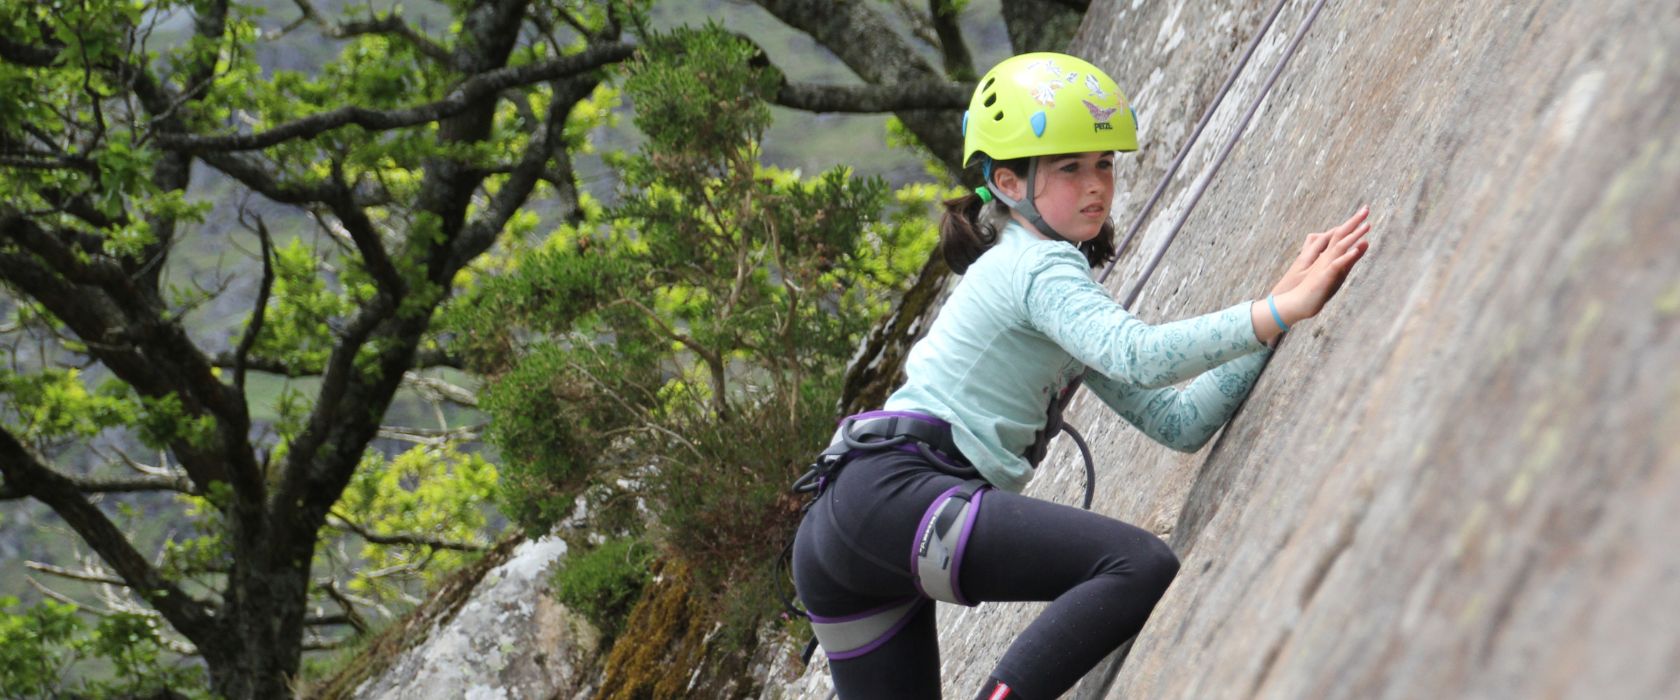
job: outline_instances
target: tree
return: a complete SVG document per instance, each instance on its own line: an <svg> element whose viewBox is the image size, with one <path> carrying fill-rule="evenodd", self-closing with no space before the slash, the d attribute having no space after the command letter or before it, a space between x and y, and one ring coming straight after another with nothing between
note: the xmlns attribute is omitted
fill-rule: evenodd
<svg viewBox="0 0 1680 700"><path fill-rule="evenodd" d="M394 15L368 16L328 25L328 32L355 38L318 76L278 73L264 81L250 55L259 32L250 13L224 0L143 4L115 1L9 4L0 12L0 89L8 95L0 119L0 147L7 167L0 216L0 278L24 299L31 332L59 342L48 362L62 367L94 363L112 379L80 402L28 403L65 392L11 393L13 418L45 409L59 423L11 424L0 433L0 494L43 501L91 547L110 570L205 658L214 692L227 697L286 696L311 621L309 605L318 540L357 474L394 394L412 369L451 363L426 336L434 314L468 265L522 224L521 210L541 186L558 193L563 217L576 211L568 152L583 132L571 121L601 83L601 69L631 55L617 10L509 0L457 5L459 28L446 40L429 39ZM164 284L168 256L208 210L186 194L194 167L209 167L259 197L299 209L324 222L338 244L326 309L295 303L309 294L276 297L288 258L260 220L254 227L265 270L243 331L225 348L208 349L193 341L181 317L199 298ZM194 586L144 556L94 498L98 493L173 490L206 500L214 514L225 555L212 587ZM65 442L102 429L126 429L167 452L172 462L158 474L122 478L50 459ZM320 376L320 392L300 404L294 432L261 432L251 421L245 389L251 371ZM190 14L194 34L179 47L159 49L146 41L153 24L164 13ZM68 370L43 369L39 375L67 388ZM300 3L305 18L323 22L307 3Z"/></svg>
<svg viewBox="0 0 1680 700"><path fill-rule="evenodd" d="M317 577L324 538L348 532L369 545L449 554L478 546L423 530L437 523L372 517L392 479L446 471L483 489L486 464L443 443L475 432L382 426L399 388L409 386L476 402L419 371L490 364L460 351L477 343L452 296L466 284L479 296L518 279L489 276L529 248L554 254L517 265L552 265L639 291L628 303L586 305L573 295L573 323L534 329L556 339L608 328L621 341L599 349L561 342L518 358L545 357L555 364L487 369L506 382L521 376L629 393L653 386L653 401L602 409L581 444L617 446L636 430L681 444L685 428L717 439L661 473L694 475L749 440L751 421L833 390L835 354L861 331L856 313L904 277L906 261L849 255L861 239L905 235L905 224L849 226L884 205L885 191L840 173L807 182L755 165L750 126L720 130L719 151L682 164L648 156L623 162L631 186L659 196L592 218L571 162L612 98L606 76L634 54L645 18L633 4L542 0L450 0L447 32L430 34L393 12L328 17L306 0L293 0L288 25L263 27L254 9L224 0L59 0L0 5L0 279L11 294L11 367L0 374L7 401L0 421L0 501L31 499L48 505L95 553L110 575L204 658L213 692L226 697L285 696L316 630L360 626L353 595ZM866 81L859 87L797 85L781 78L761 52L730 43L752 69L749 100L822 111L894 111L928 151L954 171L960 142L954 113L965 105L972 75L945 4L929 5L938 69L864 3L762 2L768 10L831 48ZM204 537L175 540L164 558L143 555L112 505L124 493L178 494L201 524ZM222 291L173 283L170 263L196 235L248 240L262 274ZM255 50L290 31L341 39L343 48L314 73L262 70ZM318 391L283 394L273 423L252 419L252 385L258 375L316 378ZM249 311L223 338L194 337L194 310L234 300ZM698 219L671 208L670 190L716 202L745 195L757 206ZM690 268L660 268L688 250L642 251L656 239L708 249ZM159 451L155 465L111 449L112 434ZM819 412L784 411L785 435L807 436ZM587 370L609 350L616 368L640 357L640 370L593 378ZM369 446L382 434L423 444L392 459ZM189 20L190 32L172 46L153 38L163 20ZM875 56L858 54L857 30L885 30ZM771 398L741 394L730 373L752 376ZM544 244L530 240L556 221L569 224L570 235ZM531 489L570 488L550 471L523 482ZM702 518L729 511L730 502L702 502L686 512ZM491 426L516 447L518 424L511 419ZM243 236L211 219L232 209ZM557 411L586 407L559 390ZM206 180L229 184L206 196L192 186ZM720 298L733 313L711 325Z"/></svg>

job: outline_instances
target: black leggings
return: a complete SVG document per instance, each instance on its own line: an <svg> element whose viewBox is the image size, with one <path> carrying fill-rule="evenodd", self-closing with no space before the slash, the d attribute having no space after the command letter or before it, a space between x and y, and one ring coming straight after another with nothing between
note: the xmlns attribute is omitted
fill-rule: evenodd
<svg viewBox="0 0 1680 700"><path fill-rule="evenodd" d="M1100 660L1138 632L1176 574L1180 563L1167 545L1148 531L1090 512L998 490L988 490L980 502L979 514L960 565L959 584L964 597L973 601L1054 601L1013 643L991 675L1016 691L1010 698L1052 700L1070 688ZM876 557L908 568L916 529L933 499L962 480L935 470L916 454L887 450L855 457L807 514L797 533L793 561L795 584L802 601L814 615L840 618L901 601L918 593L905 571L892 571L853 552L834 531L836 523L852 541ZM830 662L840 698L941 698L940 668L934 605L922 605L906 626L881 647L859 657Z"/></svg>

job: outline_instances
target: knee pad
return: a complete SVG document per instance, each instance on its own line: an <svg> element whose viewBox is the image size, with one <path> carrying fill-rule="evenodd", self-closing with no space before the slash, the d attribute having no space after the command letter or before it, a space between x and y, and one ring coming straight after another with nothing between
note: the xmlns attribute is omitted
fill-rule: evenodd
<svg viewBox="0 0 1680 700"><path fill-rule="evenodd" d="M911 572L918 591L928 598L968 606L975 605L962 595L958 582L961 560L976 519L984 491L991 487L983 481L971 480L947 490L936 498L925 513L916 533Z"/></svg>

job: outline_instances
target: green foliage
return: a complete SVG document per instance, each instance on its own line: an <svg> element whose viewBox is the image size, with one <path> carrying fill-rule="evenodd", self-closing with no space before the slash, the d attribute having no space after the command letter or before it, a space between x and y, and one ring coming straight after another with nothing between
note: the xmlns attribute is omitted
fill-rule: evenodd
<svg viewBox="0 0 1680 700"><path fill-rule="evenodd" d="M106 383L93 392L88 391L77 369L49 368L40 372L23 374L0 369L0 394L7 395L20 432L48 439L91 437L110 427L135 423L139 409L126 395L126 386L119 383Z"/></svg>
<svg viewBox="0 0 1680 700"><path fill-rule="evenodd" d="M499 488L500 509L532 535L544 534L572 510L572 501L589 483L592 475L613 456L605 452L616 436L625 436L635 417L631 407L614 399L619 386L652 381L654 365L628 362L611 348L567 348L554 343L541 345L487 387L481 396L481 407L492 416L488 439L498 447L505 463Z"/></svg>
<svg viewBox="0 0 1680 700"><path fill-rule="evenodd" d="M548 246L511 260L504 275L482 278L443 315L455 350L492 378L480 401L493 418L489 437L505 461L500 499L503 511L533 534L547 531L573 511L575 500L596 484L626 483L649 502L656 538L722 600L733 630L747 631L774 599L765 571L794 523L798 506L784 491L832 428L841 372L869 325L926 260L936 237L927 213L945 191L925 184L892 193L884 182L837 168L809 178L760 164L757 142L770 117L764 100L779 79L756 64L754 48L714 26L656 36L632 67L624 89L649 140L639 152L608 159L622 177L620 203L558 230Z"/></svg>
<svg viewBox="0 0 1680 700"><path fill-rule="evenodd" d="M418 534L444 541L471 544L487 530L489 504L497 482L497 470L485 457L446 446L417 446L388 461L376 452L367 453L335 510L370 532ZM358 554L361 564L347 586L353 591L379 601L401 599L403 579L371 574L411 569L419 571L418 580L430 587L439 575L456 569L475 555L461 550L386 544L364 541Z"/></svg>
<svg viewBox="0 0 1680 700"><path fill-rule="evenodd" d="M555 595L561 603L585 616L610 640L619 637L631 609L651 577L650 568L655 553L653 548L639 538L627 537L609 541L589 551L569 556L553 575Z"/></svg>
<svg viewBox="0 0 1680 700"><path fill-rule="evenodd" d="M12 428L37 440L51 441L92 437L110 428L133 427L140 441L149 447L163 448L177 441L202 446L212 439L215 423L207 416L189 415L175 395L154 398L137 396L128 385L116 380L105 381L92 391L88 390L78 369L72 368L45 368L30 374L0 370L0 393L9 397Z"/></svg>
<svg viewBox="0 0 1680 700"><path fill-rule="evenodd" d="M349 276L350 295L331 290L322 275L316 250L300 238L274 247L273 263L274 281L267 311L253 351L261 357L271 358L284 366L302 368L323 367L336 342L329 322L346 316L360 303L373 295L372 285L353 271Z"/></svg>
<svg viewBox="0 0 1680 700"><path fill-rule="evenodd" d="M709 23L703 29L680 28L669 34L651 36L649 49L633 67L625 86L637 107L634 124L650 138L667 164L679 170L705 169L739 157L746 143L758 140L771 119L767 99L780 80L773 71L754 69L757 48L725 31L722 27ZM662 148L680 144L679 148Z"/></svg>
<svg viewBox="0 0 1680 700"><path fill-rule="evenodd" d="M0 597L0 693L9 698L63 697L110 698L149 696L168 690L191 698L209 698L201 667L182 664L167 651L152 618L129 613L116 613L103 616L91 628L79 615L77 607L49 600L21 611L15 597ZM85 673L70 674L71 667L85 668L90 661L110 670L94 678Z"/></svg>

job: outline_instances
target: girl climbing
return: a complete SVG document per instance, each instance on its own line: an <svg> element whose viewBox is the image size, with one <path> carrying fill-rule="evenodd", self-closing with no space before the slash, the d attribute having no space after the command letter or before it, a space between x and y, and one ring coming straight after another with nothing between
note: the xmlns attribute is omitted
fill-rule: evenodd
<svg viewBox="0 0 1680 700"><path fill-rule="evenodd" d="M964 117L965 163L981 163L987 185L950 203L941 225L942 252L963 279L906 362L906 380L880 410L846 418L809 482L819 495L799 527L793 554L795 584L829 660L841 698L939 698L942 691L933 599L971 606L983 601L1053 601L1007 650L977 698L1056 699L1105 656L1137 633L1177 572L1178 561L1168 546L1148 531L1093 513L1020 495L1048 438L1046 408L1062 388L1078 377L1110 408L1159 443L1190 453L1204 445L1246 397L1280 333L1319 312L1367 248L1364 209L1336 228L1308 236L1298 256L1267 297L1183 321L1151 326L1130 315L1091 279L1091 269L1115 255L1110 216L1113 152L1137 150L1135 117L1114 81L1091 64L1066 55L1038 53L1006 59L983 77Z"/></svg>

